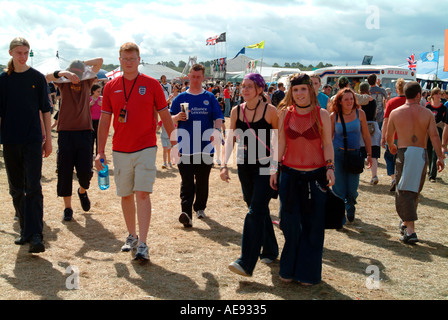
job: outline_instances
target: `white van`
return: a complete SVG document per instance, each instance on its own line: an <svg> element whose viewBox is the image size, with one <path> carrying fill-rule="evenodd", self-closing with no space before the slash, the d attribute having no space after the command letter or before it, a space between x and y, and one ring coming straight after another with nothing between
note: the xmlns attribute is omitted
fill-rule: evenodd
<svg viewBox="0 0 448 320"><path fill-rule="evenodd" d="M339 77L345 76L349 79L351 87L354 88L357 82L361 83L362 82L367 81L367 77L371 74L376 74L378 79L381 81L381 84L384 89L389 88L391 89L391 97L396 96L395 85L397 79L402 78L407 82L410 81L416 81L416 72L403 68L392 66L361 65L363 66L342 66L328 67L314 70L312 73L319 76L321 78L322 86L329 83L333 88L332 94L334 94L338 91L337 82Z"/></svg>

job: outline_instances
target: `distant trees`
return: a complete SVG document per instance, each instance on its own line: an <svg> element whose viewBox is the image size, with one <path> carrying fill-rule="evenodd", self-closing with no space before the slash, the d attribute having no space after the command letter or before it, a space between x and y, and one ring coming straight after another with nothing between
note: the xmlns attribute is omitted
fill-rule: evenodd
<svg viewBox="0 0 448 320"><path fill-rule="evenodd" d="M276 61L273 65L273 67L282 68L282 67L287 68L297 68L304 71L310 71L314 69L317 69L325 67L330 67L334 65L328 63L324 64L323 62L319 62L316 66L314 66L311 64L307 66L306 66L299 62L295 62L289 63L290 62L285 62L283 66L279 65Z"/></svg>

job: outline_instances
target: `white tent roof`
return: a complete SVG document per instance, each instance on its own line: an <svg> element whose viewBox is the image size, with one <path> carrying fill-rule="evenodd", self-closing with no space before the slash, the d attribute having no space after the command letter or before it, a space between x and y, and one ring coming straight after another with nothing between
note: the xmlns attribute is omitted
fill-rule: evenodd
<svg viewBox="0 0 448 320"><path fill-rule="evenodd" d="M56 70L65 70L67 67L69 63L62 59L56 57L52 57L38 63L35 65L33 65L33 68L45 75L48 73L53 72Z"/></svg>
<svg viewBox="0 0 448 320"><path fill-rule="evenodd" d="M167 77L167 80L172 80L172 79L181 77L182 75L181 73L174 70L168 67L161 65L143 63L139 65L139 71L144 74L159 80L161 76L164 75Z"/></svg>

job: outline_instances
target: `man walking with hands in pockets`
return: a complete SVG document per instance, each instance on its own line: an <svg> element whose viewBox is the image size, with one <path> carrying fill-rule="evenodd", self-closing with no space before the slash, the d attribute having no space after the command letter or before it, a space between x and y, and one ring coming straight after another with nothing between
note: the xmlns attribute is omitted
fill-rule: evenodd
<svg viewBox="0 0 448 320"><path fill-rule="evenodd" d="M156 168L155 164L157 148L156 127L156 109L168 134L170 137L174 127L161 84L155 79L139 73L138 68L140 60L139 47L133 43L124 43L119 50L121 68L124 74L107 83L104 89L103 96L102 113L99 124L98 133L98 152L95 162L96 170L102 170L101 158L106 163L105 148L111 122L113 117L114 134L112 147L114 167L114 175L117 195L121 197L122 210L129 235L121 251L130 251L137 248L135 259L143 261L149 260L148 247L146 243L151 217L151 203L150 196L156 176ZM139 225L137 234L136 223L136 213Z"/></svg>

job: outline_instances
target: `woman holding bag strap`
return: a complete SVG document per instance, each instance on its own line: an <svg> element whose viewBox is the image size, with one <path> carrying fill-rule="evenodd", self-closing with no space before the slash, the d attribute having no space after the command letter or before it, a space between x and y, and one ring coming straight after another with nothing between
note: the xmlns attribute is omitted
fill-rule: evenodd
<svg viewBox="0 0 448 320"><path fill-rule="evenodd" d="M333 101L330 109L332 113L331 116L331 122L333 137L333 143L335 154L335 171L336 183L333 189L338 196L345 200L348 221L353 222L356 210L355 206L358 193L359 179L360 175L347 172L344 168L344 150L349 154L360 154L360 140L363 139L367 153L367 168L370 168L372 164L371 138L369 132L365 113L359 106L354 93L350 88L345 88L340 90ZM343 128L340 117L341 113L346 126L347 136L347 149L346 151L344 145Z"/></svg>

